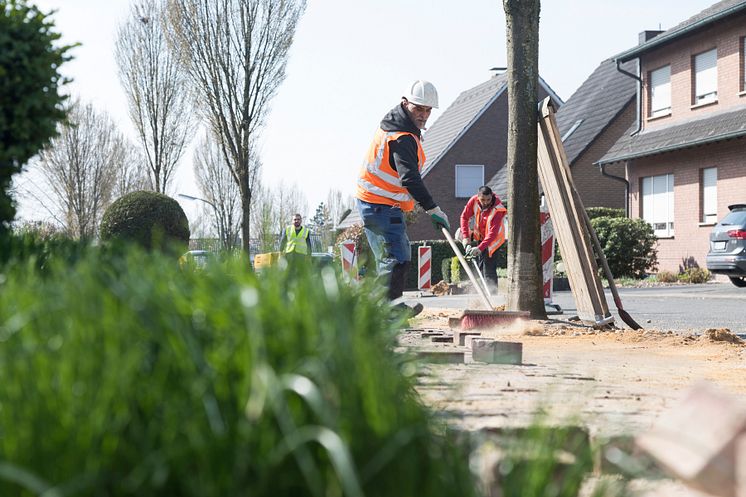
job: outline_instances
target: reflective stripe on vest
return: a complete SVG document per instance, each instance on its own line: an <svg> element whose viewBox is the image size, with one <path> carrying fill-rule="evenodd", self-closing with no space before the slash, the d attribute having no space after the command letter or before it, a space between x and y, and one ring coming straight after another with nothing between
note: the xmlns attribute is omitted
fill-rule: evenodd
<svg viewBox="0 0 746 497"><path fill-rule="evenodd" d="M500 226L496 239L487 247L488 255L492 256L497 249L505 242L507 231L507 219L503 216L503 221ZM480 241L484 238L483 234L479 231L481 224L482 209L478 201L474 203L474 210L475 228L473 235L475 240ZM486 232L491 223L493 218L497 212L508 212L501 203L497 203L491 211L484 224Z"/></svg>
<svg viewBox="0 0 746 497"><path fill-rule="evenodd" d="M309 231L304 225L298 233L296 233L294 225L286 227L286 241L285 252L288 253L294 252L305 256L308 252L306 240L309 234Z"/></svg>
<svg viewBox="0 0 746 497"><path fill-rule="evenodd" d="M400 177L389 162L389 143L405 135L414 137L417 145L418 163L418 169L421 170L425 162L425 156L420 139L411 132L387 132L379 128L369 149L359 174L356 197L365 202L395 206L406 212L413 210L414 206L414 200L406 189L402 186Z"/></svg>

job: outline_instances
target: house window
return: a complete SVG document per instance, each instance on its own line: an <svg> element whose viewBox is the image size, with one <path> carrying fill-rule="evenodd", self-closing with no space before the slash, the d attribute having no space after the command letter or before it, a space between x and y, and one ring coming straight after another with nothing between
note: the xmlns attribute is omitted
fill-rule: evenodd
<svg viewBox="0 0 746 497"><path fill-rule="evenodd" d="M458 198L469 198L477 193L478 188L484 185L484 165L455 165L455 196Z"/></svg>
<svg viewBox="0 0 746 497"><path fill-rule="evenodd" d="M695 56L694 59L694 95L693 104L702 104L717 101L717 50L713 49Z"/></svg>
<svg viewBox="0 0 746 497"><path fill-rule="evenodd" d="M717 221L717 168L714 167L701 169L700 187L701 203L701 222L714 225Z"/></svg>
<svg viewBox="0 0 746 497"><path fill-rule="evenodd" d="M656 237L674 237L674 196L673 173L655 176L643 177L641 182L642 198L642 216L645 221L652 225Z"/></svg>
<svg viewBox="0 0 746 497"><path fill-rule="evenodd" d="M670 64L650 72L650 116L654 117L671 114L671 105Z"/></svg>

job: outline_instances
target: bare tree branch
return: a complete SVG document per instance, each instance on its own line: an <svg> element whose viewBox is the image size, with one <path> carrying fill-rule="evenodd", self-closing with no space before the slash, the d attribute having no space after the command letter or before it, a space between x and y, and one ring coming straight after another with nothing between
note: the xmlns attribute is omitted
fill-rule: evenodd
<svg viewBox="0 0 746 497"><path fill-rule="evenodd" d="M188 76L168 47L166 37L166 0L143 0L132 5L129 17L119 28L115 51L115 56L119 69L120 81L128 99L130 116L136 128L153 188L157 192L166 193L176 167L193 132L192 101Z"/></svg>
<svg viewBox="0 0 746 497"><path fill-rule="evenodd" d="M204 198L212 204L212 220L219 237L221 245L224 249L231 249L235 247L239 235L241 215L240 192L237 184L233 179L230 168L225 164L225 160L219 145L208 133L198 146L194 154L194 170L198 185ZM260 165L253 165L252 169L256 171L260 170Z"/></svg>
<svg viewBox="0 0 746 497"><path fill-rule="evenodd" d="M92 105L84 105L78 101L73 101L68 114L68 123L60 128L59 135L40 153L39 166L53 195L56 206L63 215L65 227L69 234L82 238L93 238L97 232L99 223L104 210L111 201L117 174L127 166L124 139L108 116L95 111Z"/></svg>
<svg viewBox="0 0 746 497"><path fill-rule="evenodd" d="M243 250L249 252L252 199L257 172L251 169L258 161L254 160L252 145L269 109L269 103L284 79L288 53L298 23L305 9L306 0L216 0L209 2L201 0L168 0L170 26L169 37L181 60L188 68L198 96L199 106L221 148L222 153L239 188L241 197Z"/></svg>

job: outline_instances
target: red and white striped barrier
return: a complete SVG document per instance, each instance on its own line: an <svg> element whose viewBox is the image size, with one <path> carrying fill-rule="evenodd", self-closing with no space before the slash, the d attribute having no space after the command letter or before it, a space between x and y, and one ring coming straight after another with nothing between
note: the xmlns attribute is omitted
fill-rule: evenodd
<svg viewBox="0 0 746 497"><path fill-rule="evenodd" d="M342 268L345 273L349 275L356 274L356 267L357 263L356 254L356 245L354 241L350 240L346 240L340 243L340 249L342 264Z"/></svg>
<svg viewBox="0 0 746 497"><path fill-rule="evenodd" d="M418 288L421 290L425 289L429 290L431 287L431 264L432 248L429 246L418 246Z"/></svg>
<svg viewBox="0 0 746 497"><path fill-rule="evenodd" d="M552 287L554 267L554 239L553 228L549 213L544 203L541 208L540 212L541 234L541 261L543 269L543 295L545 304L552 304Z"/></svg>

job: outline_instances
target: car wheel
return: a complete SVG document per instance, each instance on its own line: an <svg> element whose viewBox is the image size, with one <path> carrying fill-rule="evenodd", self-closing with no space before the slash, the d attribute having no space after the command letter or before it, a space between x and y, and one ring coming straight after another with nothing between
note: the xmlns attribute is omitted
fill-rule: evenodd
<svg viewBox="0 0 746 497"><path fill-rule="evenodd" d="M741 288L746 287L746 277L729 277L730 281L736 286Z"/></svg>

